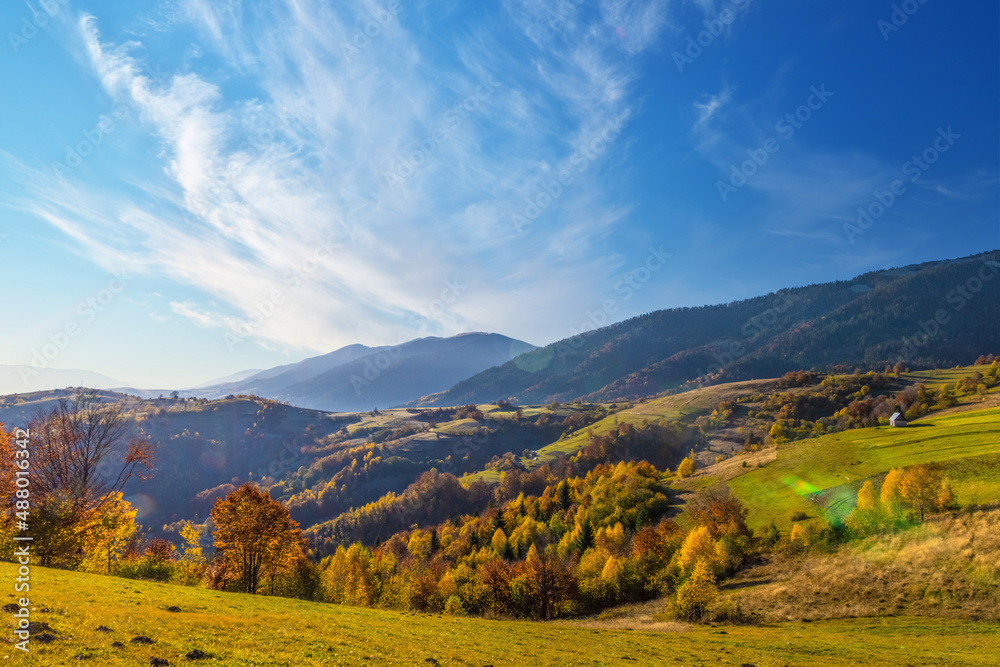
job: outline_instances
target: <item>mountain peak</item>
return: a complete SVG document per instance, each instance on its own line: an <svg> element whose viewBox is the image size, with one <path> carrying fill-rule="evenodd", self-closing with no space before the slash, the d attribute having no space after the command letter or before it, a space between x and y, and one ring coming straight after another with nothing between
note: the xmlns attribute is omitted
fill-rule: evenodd
<svg viewBox="0 0 1000 667"><path fill-rule="evenodd" d="M231 394L252 394L310 408L331 411L362 411L408 403L430 394L446 390L458 382L490 367L504 363L524 352L534 349L530 344L495 333L469 332L449 337L430 336L413 339L397 345L368 346L355 343L321 355L258 372L238 380L190 390L180 395L217 398Z"/></svg>

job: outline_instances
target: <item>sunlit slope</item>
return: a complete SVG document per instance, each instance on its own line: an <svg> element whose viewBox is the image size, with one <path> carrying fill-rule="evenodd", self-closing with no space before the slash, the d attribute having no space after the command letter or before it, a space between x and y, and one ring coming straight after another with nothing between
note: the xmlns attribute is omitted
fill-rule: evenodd
<svg viewBox="0 0 1000 667"><path fill-rule="evenodd" d="M990 665L1000 647L1000 627L993 624L910 618L861 619L729 628L669 626L669 632L632 632L586 629L574 623L530 623L404 614L111 578L33 567L31 598L35 621L47 623L56 639L46 645L35 639L27 656L7 644L2 650L12 664L49 665L76 664L76 656L86 656L88 665L149 665L154 657L176 664L214 664L238 666L365 665L609 665L716 664L797 665L864 665L935 664ZM208 659L191 663L184 656L195 649L208 655ZM0 577L13 582L14 565L1 564ZM153 644L131 643L136 635L152 638ZM96 632L102 624L112 632Z"/></svg>
<svg viewBox="0 0 1000 667"><path fill-rule="evenodd" d="M851 502L863 478L887 472L890 468L930 462L945 463L947 477L952 481L960 503L983 502L1000 498L1000 477L996 473L1000 452L1000 408L991 408L940 416L930 415L904 428L883 427L849 430L825 436L778 445L776 459L729 480L729 485L750 510L749 523L756 527L764 526L773 519L780 528L788 529L793 512L803 512L818 516L822 510L811 498L814 493L825 490L821 500L825 507L841 512L850 508L836 504ZM838 494L833 490L836 486L844 493Z"/></svg>
<svg viewBox="0 0 1000 667"><path fill-rule="evenodd" d="M575 454L590 442L590 434L601 435L611 431L620 423L640 424L645 420L652 422L660 420L687 420L709 413L722 401L772 390L778 386L778 380L766 379L715 385L646 401L616 412L553 443L538 449L538 460L525 462L529 467L551 461L561 456ZM467 474L464 481L470 481L481 477L487 481L495 481L498 476L493 469Z"/></svg>

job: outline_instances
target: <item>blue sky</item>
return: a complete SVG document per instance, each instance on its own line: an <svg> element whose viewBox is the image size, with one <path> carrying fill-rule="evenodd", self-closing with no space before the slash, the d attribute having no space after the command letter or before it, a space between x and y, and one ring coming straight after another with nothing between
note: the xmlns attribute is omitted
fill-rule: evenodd
<svg viewBox="0 0 1000 667"><path fill-rule="evenodd" d="M926 2L691 0L352 2L202 0L113 2L54 0L1 6L3 103L0 107L0 269L6 297L0 364L90 369L144 387L184 387L247 368L270 367L353 343L390 344L420 336L490 330L542 345L592 326L663 308L726 302L787 287L850 277L868 270L975 253L1000 246L998 12L996 2ZM859 207L876 215L859 227Z"/></svg>

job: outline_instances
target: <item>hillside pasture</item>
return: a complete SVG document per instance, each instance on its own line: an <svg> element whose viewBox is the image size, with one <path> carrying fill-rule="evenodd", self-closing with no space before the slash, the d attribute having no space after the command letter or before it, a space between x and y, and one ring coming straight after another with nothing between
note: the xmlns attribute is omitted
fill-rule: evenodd
<svg viewBox="0 0 1000 667"><path fill-rule="evenodd" d="M974 472L963 460L1000 454L1000 409L993 408L941 416L930 415L905 428L881 427L851 430L777 445L776 458L729 480L729 485L750 510L749 523L752 527L764 527L773 520L781 530L790 530L792 514L798 512L820 517L822 510L810 498L823 490L827 499L835 496L829 491L839 486L854 491L864 478L888 472L891 468L940 461L955 471L954 482L960 503L966 504L975 496L980 500L1000 497L1000 479ZM703 474L711 476L711 469Z"/></svg>
<svg viewBox="0 0 1000 667"><path fill-rule="evenodd" d="M1000 626L955 620L899 617L846 619L808 623L779 623L758 627L716 627L640 621L641 631L614 627L597 628L582 622L536 623L411 614L184 587L32 567L30 595L33 621L47 624L52 640L45 644L36 637L28 655L12 647L9 632L2 650L12 664L47 666L77 663L107 665L149 665L154 657L175 664L221 664L233 666L370 665L593 665L732 664L826 666L857 664L894 666L944 664L989 665L1000 648ZM15 578L15 565L1 564L0 577L9 582ZM195 649L207 655L203 661L188 661L184 656ZM132 642L138 635L153 640L151 644Z"/></svg>

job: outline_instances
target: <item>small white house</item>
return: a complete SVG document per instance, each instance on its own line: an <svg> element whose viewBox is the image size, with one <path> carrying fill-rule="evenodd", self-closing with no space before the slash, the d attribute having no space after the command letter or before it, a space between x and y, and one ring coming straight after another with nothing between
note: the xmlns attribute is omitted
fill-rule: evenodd
<svg viewBox="0 0 1000 667"><path fill-rule="evenodd" d="M898 412L894 412L890 418L890 422L891 426L896 427L903 427L907 426L907 422L902 414Z"/></svg>

